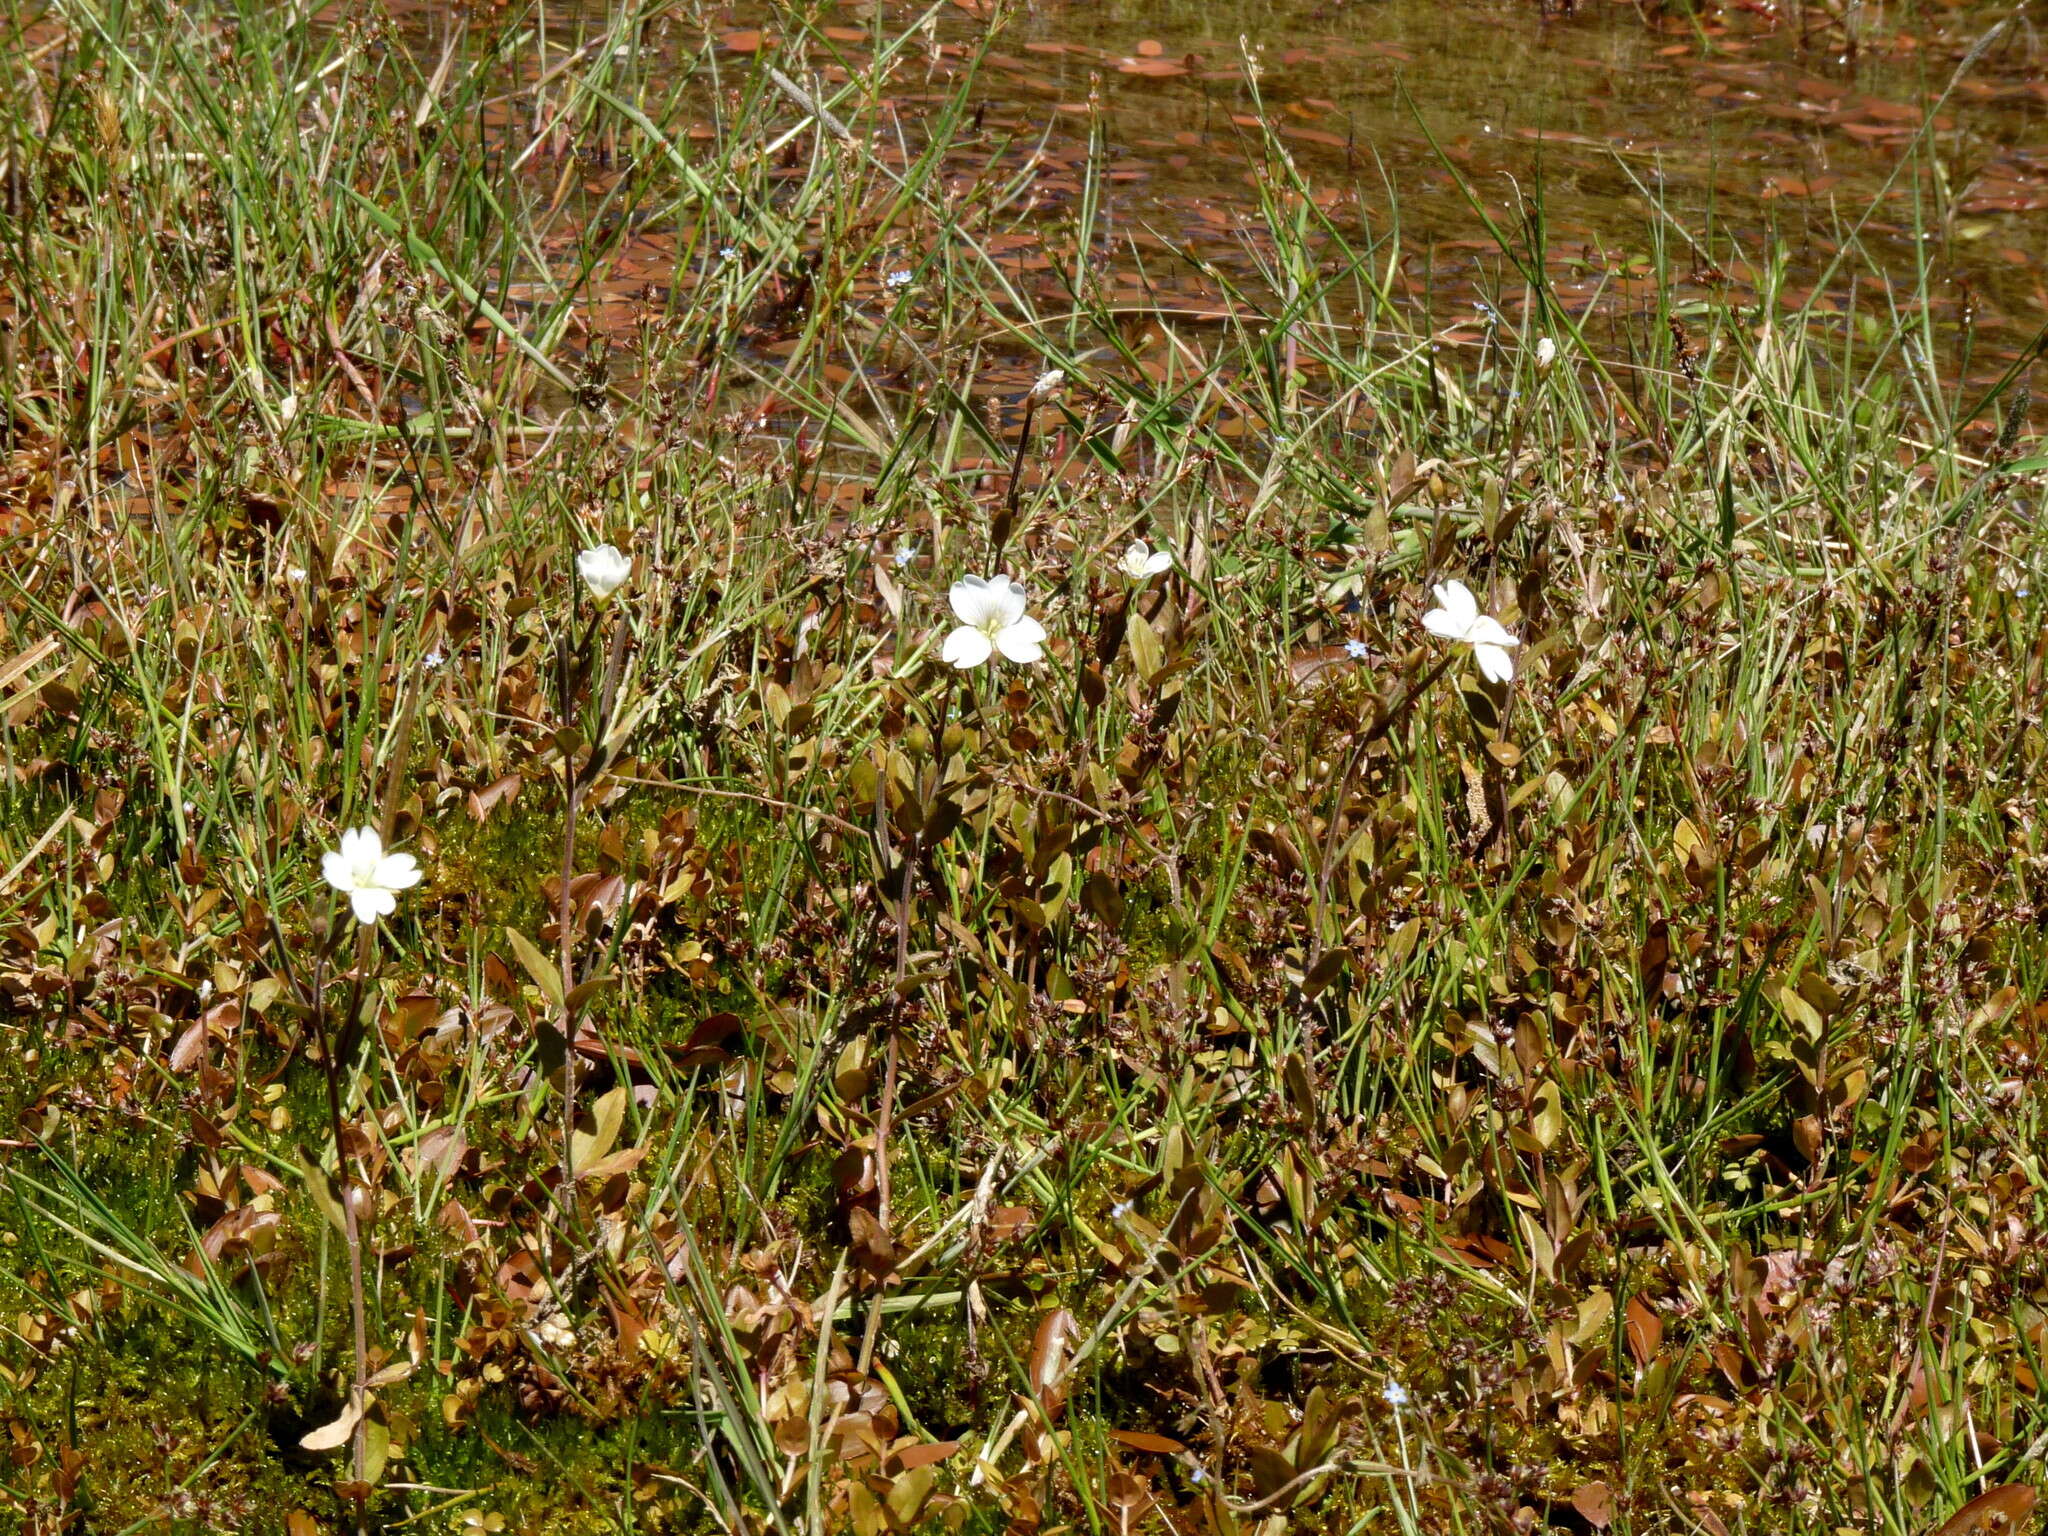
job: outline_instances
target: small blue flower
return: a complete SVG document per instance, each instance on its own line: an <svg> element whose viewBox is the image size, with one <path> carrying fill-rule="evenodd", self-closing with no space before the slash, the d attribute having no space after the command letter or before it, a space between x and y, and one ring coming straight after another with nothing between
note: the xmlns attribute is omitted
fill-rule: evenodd
<svg viewBox="0 0 2048 1536"><path fill-rule="evenodd" d="M1371 654L1370 648L1362 641L1356 639L1346 640L1344 649L1349 657L1355 661L1363 661L1368 659Z"/></svg>
<svg viewBox="0 0 2048 1536"><path fill-rule="evenodd" d="M1382 1390L1382 1397L1391 1407L1398 1411L1410 1402L1410 1393L1398 1380L1391 1380Z"/></svg>
<svg viewBox="0 0 2048 1536"><path fill-rule="evenodd" d="M897 269L888 273L885 278L886 286L892 289L900 289L908 286L913 281L913 272L908 269Z"/></svg>

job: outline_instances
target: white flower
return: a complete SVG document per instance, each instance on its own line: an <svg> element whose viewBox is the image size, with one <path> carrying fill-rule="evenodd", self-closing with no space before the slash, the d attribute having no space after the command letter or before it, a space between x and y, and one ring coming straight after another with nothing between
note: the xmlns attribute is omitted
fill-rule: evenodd
<svg viewBox="0 0 2048 1536"><path fill-rule="evenodd" d="M1539 339L1535 348L1534 358L1536 370L1539 374L1547 373L1554 364L1557 356L1557 346L1552 338L1546 336Z"/></svg>
<svg viewBox="0 0 2048 1536"><path fill-rule="evenodd" d="M306 580L308 574L306 568L294 566L287 569L285 573L288 580L295 584L302 583Z"/></svg>
<svg viewBox="0 0 2048 1536"><path fill-rule="evenodd" d="M1143 539L1132 542L1121 557L1118 567L1128 579L1140 582L1169 569L1173 563L1171 553L1164 549L1152 550Z"/></svg>
<svg viewBox="0 0 2048 1536"><path fill-rule="evenodd" d="M1040 661L1047 630L1026 612L1027 594L1019 584L1004 575L987 579L969 576L952 584L948 601L961 624L945 640L941 657L957 668L966 669L984 664L996 650L1011 661L1026 664Z"/></svg>
<svg viewBox="0 0 2048 1536"><path fill-rule="evenodd" d="M1440 606L1424 615L1423 624L1431 633L1448 640L1471 646L1481 673L1490 681L1505 682L1513 678L1514 666L1510 650L1520 642L1492 617L1480 614L1476 598L1462 582L1453 580L1436 585L1433 592Z"/></svg>
<svg viewBox="0 0 2048 1536"><path fill-rule="evenodd" d="M577 570L595 599L602 604L631 577L632 561L608 542L582 552L577 556Z"/></svg>
<svg viewBox="0 0 2048 1536"><path fill-rule="evenodd" d="M379 833L374 828L365 827L342 833L339 849L325 853L321 870L329 886L348 895L357 922L368 925L396 910L396 892L416 884L422 878L414 856L408 853L385 854Z"/></svg>
<svg viewBox="0 0 2048 1536"><path fill-rule="evenodd" d="M1030 391L1030 398L1035 401L1042 401L1048 399L1060 389L1066 377L1064 370L1055 368L1040 375Z"/></svg>

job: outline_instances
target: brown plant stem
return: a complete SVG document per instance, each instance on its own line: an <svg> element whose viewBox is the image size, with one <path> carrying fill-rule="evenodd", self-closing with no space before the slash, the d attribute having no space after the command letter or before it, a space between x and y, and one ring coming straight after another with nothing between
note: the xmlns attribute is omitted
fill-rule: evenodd
<svg viewBox="0 0 2048 1536"><path fill-rule="evenodd" d="M580 1016L574 997L578 984L575 972L572 888L579 815L586 794L606 766L605 739L621 676L631 625L623 605L615 626L600 686L588 755L580 772L569 754L564 755L565 819L558 905L558 947L563 999L563 1119L561 1169L561 1199L565 1212L573 1212L577 1203L573 1140L575 1132L577 1091L575 1054ZM564 712L568 714L571 701L564 697Z"/></svg>
<svg viewBox="0 0 2048 1536"><path fill-rule="evenodd" d="M358 926L358 954L349 1003L336 1030L328 1031L325 985L328 946L322 948L314 970L312 1021L321 1056L343 1219L343 1234L349 1267L352 1337L350 1408L357 1417L351 1432L351 1480L355 1490L357 1536L366 1536L367 1430L367 1386L368 1376L366 1298L362 1269L362 1238L357 1209L357 1188L347 1147L341 1091L342 1057L350 1027L361 1007L374 925L364 924ZM330 929L338 915L330 915Z"/></svg>
<svg viewBox="0 0 2048 1536"><path fill-rule="evenodd" d="M563 767L565 794L565 821L559 874L558 917L558 943L563 1001L563 1120L561 1166L561 1199L565 1210L573 1210L575 1203L573 1140L577 1103L575 1057L578 1017L574 1001L574 945L571 888L574 871L578 821L583 786L572 762L565 757Z"/></svg>
<svg viewBox="0 0 2048 1536"><path fill-rule="evenodd" d="M1011 467L1005 507L991 531L990 559L992 564L999 562L1002 552L1015 528L1015 523L1021 508L1022 474L1029 448L1032 428L1040 398L1035 388L1027 397L1020 431Z"/></svg>
<svg viewBox="0 0 2048 1536"><path fill-rule="evenodd" d="M900 1035L892 1026L886 1044L882 1093L876 1120L875 1157L878 1227L894 1249L894 1239L891 1234L892 1194L889 1154L900 1068ZM901 850L902 875L899 888L892 993L899 1008L902 1002L902 985L908 973L910 931L913 919L915 866L921 850L923 835L921 828ZM869 1370L878 1339L883 1286L879 1285L867 1322L857 1368L863 1375ZM938 784L943 791L944 745L947 699L942 693L938 715L930 728L933 759L938 771ZM886 786L879 786L877 797L877 843L886 840Z"/></svg>

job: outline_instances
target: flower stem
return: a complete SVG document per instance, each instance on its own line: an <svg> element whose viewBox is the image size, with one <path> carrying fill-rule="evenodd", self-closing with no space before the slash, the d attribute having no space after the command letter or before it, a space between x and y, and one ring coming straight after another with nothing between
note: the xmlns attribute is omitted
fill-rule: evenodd
<svg viewBox="0 0 2048 1536"><path fill-rule="evenodd" d="M991 533L990 559L992 564L998 562L1016 523L1021 504L1023 468L1029 447L1032 427L1038 404L1038 396L1034 393L1026 398L1022 423L1012 464L1006 504Z"/></svg>
<svg viewBox="0 0 2048 1536"><path fill-rule="evenodd" d="M575 969L572 889L579 817L586 793L607 765L605 745L630 635L630 619L622 606L612 637L598 695L588 755L580 771L571 756L564 757L565 817L558 906L559 954L563 1000L563 1118L561 1168L561 1201L565 1212L573 1213L578 1203L573 1141L575 1133L577 1093L576 1049L580 1014L574 998L578 982ZM564 697L565 716L573 702ZM595 632L586 630L585 645Z"/></svg>
<svg viewBox="0 0 2048 1536"><path fill-rule="evenodd" d="M350 1407L356 1417L351 1436L351 1481L355 1490L357 1536L364 1536L367 1474L367 1384L368 1378L366 1296L363 1280L362 1237L358 1215L358 1184L352 1172L346 1139L341 1087L344 1054L349 1050L347 1039L362 1002L374 931L372 925L359 925L356 967L348 1006L334 1031L328 1028L325 984L328 948L324 946L316 962L312 994L312 1022L321 1056L343 1219L343 1232L349 1268L352 1336ZM330 926L339 919L338 911L330 916Z"/></svg>

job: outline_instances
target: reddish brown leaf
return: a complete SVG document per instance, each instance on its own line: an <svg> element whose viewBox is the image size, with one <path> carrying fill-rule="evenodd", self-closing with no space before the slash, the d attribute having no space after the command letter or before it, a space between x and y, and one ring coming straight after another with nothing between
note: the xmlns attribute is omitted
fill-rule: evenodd
<svg viewBox="0 0 2048 1536"><path fill-rule="evenodd" d="M1630 1351L1640 1365L1646 1366L1654 1359L1661 1344L1663 1325L1657 1313L1639 1297L1630 1297L1626 1309L1626 1336Z"/></svg>
<svg viewBox="0 0 2048 1536"><path fill-rule="evenodd" d="M1182 1453L1187 1447L1180 1442L1165 1436L1142 1431L1112 1430L1108 1432L1110 1438L1131 1448L1153 1454L1168 1455Z"/></svg>
<svg viewBox="0 0 2048 1536"><path fill-rule="evenodd" d="M479 790L472 791L468 797L468 810L474 821L482 823L497 805L509 802L516 797L523 784L521 775L515 773L505 775Z"/></svg>
<svg viewBox="0 0 2048 1536"><path fill-rule="evenodd" d="M907 1471L941 1462L953 1455L961 1447L958 1440L946 1440L909 1447L898 1453L896 1459L901 1469Z"/></svg>
<svg viewBox="0 0 2048 1536"><path fill-rule="evenodd" d="M169 1067L172 1072L181 1074L191 1071L204 1060L207 1031L204 1022L200 1021L189 1026L179 1038L173 1047L169 1058Z"/></svg>
<svg viewBox="0 0 2048 1536"><path fill-rule="evenodd" d="M1604 1481L1595 1480L1581 1485L1572 1493L1570 1501L1574 1508L1595 1529L1604 1529L1610 1524L1613 1512L1611 1490Z"/></svg>
<svg viewBox="0 0 2048 1536"><path fill-rule="evenodd" d="M1969 1500L1938 1528L1933 1536L2016 1536L2033 1511L2038 1496L2036 1487L2028 1484L2012 1483L1992 1488Z"/></svg>

